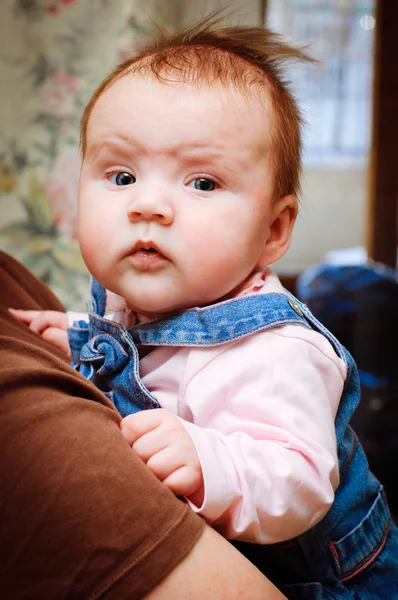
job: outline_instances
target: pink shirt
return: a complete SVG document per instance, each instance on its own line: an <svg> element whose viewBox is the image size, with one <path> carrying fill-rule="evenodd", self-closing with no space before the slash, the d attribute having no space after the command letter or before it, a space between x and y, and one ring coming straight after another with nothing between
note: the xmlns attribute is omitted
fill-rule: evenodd
<svg viewBox="0 0 398 600"><path fill-rule="evenodd" d="M315 331L294 325L286 325L252 335L244 339L209 348L185 348L165 347L157 348L140 360L140 376L145 386L157 399L162 407L171 410L180 417L195 444L203 471L205 494L202 506L190 505L227 538L262 543L273 543L289 539L305 531L321 520L331 506L339 480L338 464L334 422L346 376L346 367L325 337ZM267 270L257 274L238 292L239 296L257 293L284 292L275 274Z"/></svg>

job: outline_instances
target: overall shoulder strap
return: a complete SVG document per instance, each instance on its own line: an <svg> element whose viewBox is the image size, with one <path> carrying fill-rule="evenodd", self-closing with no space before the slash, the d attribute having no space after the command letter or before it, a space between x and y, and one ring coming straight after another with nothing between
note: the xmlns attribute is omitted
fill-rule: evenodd
<svg viewBox="0 0 398 600"><path fill-rule="evenodd" d="M159 346L214 346L242 338L257 332L287 324L295 324L310 328L309 324L303 315L300 303L283 293L266 294L249 296L230 300L202 308L194 308L165 319L159 319L132 327L128 331L136 344Z"/></svg>
<svg viewBox="0 0 398 600"><path fill-rule="evenodd" d="M90 291L91 293L90 298L88 301L88 312L96 314L102 317L104 316L106 308L107 293L105 288L95 280L95 278L91 276L90 281Z"/></svg>

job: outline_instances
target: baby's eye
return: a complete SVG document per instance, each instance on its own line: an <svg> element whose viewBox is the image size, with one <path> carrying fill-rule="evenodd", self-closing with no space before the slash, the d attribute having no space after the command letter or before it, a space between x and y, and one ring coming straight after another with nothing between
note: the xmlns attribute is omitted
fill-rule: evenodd
<svg viewBox="0 0 398 600"><path fill-rule="evenodd" d="M213 181L209 179L205 178L196 178L189 183L188 186L194 189L204 192L210 192L216 189L216 183Z"/></svg>
<svg viewBox="0 0 398 600"><path fill-rule="evenodd" d="M118 172L114 173L110 173L109 180L114 184L118 186L127 186L132 184L136 182L136 178L131 174L126 172Z"/></svg>

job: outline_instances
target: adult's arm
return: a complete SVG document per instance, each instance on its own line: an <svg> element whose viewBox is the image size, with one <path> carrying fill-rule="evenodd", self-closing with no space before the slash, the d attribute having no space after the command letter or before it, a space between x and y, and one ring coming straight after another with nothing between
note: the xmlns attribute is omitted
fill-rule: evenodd
<svg viewBox="0 0 398 600"><path fill-rule="evenodd" d="M150 600L183 597L187 599L261 599L278 600L284 597L240 554L161 484L156 479L125 443L119 431L120 417L113 407L97 389L73 371L63 355L9 315L7 307L30 309L61 310L60 304L50 292L15 261L1 253L0 258L0 468L0 588L4 597L10 600L33 598L131 600L146 597Z"/></svg>
<svg viewBox="0 0 398 600"><path fill-rule="evenodd" d="M206 526L204 532L188 555L152 592L145 596L146 600L168 600L173 599L198 600L286 600L285 596L278 591L272 583L268 580L225 539L208 526Z"/></svg>

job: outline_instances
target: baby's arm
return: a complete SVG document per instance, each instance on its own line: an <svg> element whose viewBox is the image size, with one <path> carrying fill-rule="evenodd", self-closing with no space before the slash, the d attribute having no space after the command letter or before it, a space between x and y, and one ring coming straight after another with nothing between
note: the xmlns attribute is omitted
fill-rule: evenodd
<svg viewBox="0 0 398 600"><path fill-rule="evenodd" d="M9 310L13 317L22 323L28 325L30 329L39 335L44 339L68 355L70 354L67 331L68 325L68 318L67 314L59 311L45 311L10 309Z"/></svg>
<svg viewBox="0 0 398 600"><path fill-rule="evenodd" d="M303 336L296 337L297 328L290 326L274 332L259 334L218 356L188 382L185 395L186 409L194 415L194 423L183 421L168 410L160 409L130 415L122 421L122 433L128 442L158 478L175 493L186 497L194 510L202 515L228 538L261 543L273 543L294 537L316 524L331 506L339 479L334 421L344 384L345 367L323 336L304 330Z"/></svg>
<svg viewBox="0 0 398 600"><path fill-rule="evenodd" d="M334 492L339 482L337 451L334 421L344 384L345 367L324 337L314 332L291 326L269 332L264 332L237 344L218 356L188 382L185 394L187 413L194 414L194 423L185 423L197 450L204 478L204 498L201 504L189 498L192 508L203 516L228 538L261 543L275 543L296 536L310 528L323 518L334 500Z"/></svg>

